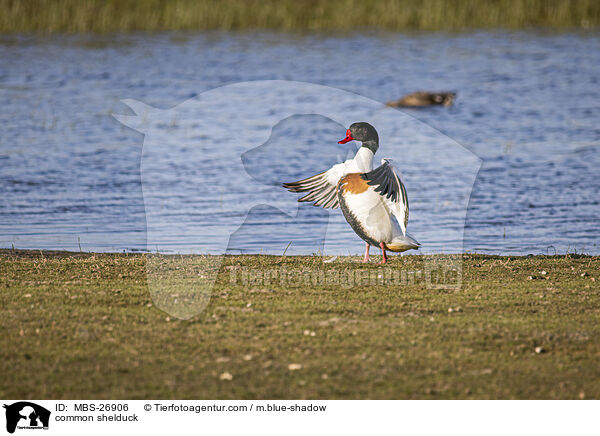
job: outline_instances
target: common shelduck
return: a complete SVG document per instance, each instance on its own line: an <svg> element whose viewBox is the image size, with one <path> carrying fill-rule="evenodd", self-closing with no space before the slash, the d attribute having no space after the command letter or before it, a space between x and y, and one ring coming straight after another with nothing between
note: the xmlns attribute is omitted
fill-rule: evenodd
<svg viewBox="0 0 600 436"><path fill-rule="evenodd" d="M358 122L351 125L346 133L346 137L337 143L344 144L353 140L363 142L353 159L335 165L327 171L296 182L283 184L290 192L308 192L298 202L314 202L313 206L321 206L325 208L341 208L347 221L359 237L367 243L363 262L369 262L369 246L379 247L382 252L382 263L387 262L386 250L401 252L412 249L417 249L421 245L406 231L409 213L409 204L406 190L401 180L400 172L396 169L390 159L383 159L381 166L373 170L372 162L379 145L379 137L374 127L366 122Z"/></svg>

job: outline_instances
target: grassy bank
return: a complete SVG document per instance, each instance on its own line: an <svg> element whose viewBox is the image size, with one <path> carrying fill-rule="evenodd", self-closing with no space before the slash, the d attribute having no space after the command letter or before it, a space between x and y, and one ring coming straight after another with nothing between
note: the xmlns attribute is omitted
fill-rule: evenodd
<svg viewBox="0 0 600 436"><path fill-rule="evenodd" d="M600 25L600 2L593 0L465 0L458 2L451 0L270 0L223 0L218 2L202 0L9 0L0 0L0 32L111 32L218 29L340 30L350 30L362 27L395 30L444 30L547 27L552 28L588 28Z"/></svg>
<svg viewBox="0 0 600 436"><path fill-rule="evenodd" d="M341 258L327 265L318 257L226 256L205 312L189 321L178 320L157 309L149 295L146 268L147 258L142 255L100 255L4 251L0 253L0 397L12 398L382 398L600 398L600 291L600 258L575 256L503 257L464 255L462 288L458 290L429 289L417 279L386 285L368 279L356 286L322 283L232 279L232 272L249 271L289 270L302 274L324 271L329 277L341 272L356 272L362 277L378 277L387 271L422 271L428 258L421 256L393 257L387 269L375 264L363 265L355 258ZM203 258L180 258L180 275L201 276L193 270Z"/></svg>

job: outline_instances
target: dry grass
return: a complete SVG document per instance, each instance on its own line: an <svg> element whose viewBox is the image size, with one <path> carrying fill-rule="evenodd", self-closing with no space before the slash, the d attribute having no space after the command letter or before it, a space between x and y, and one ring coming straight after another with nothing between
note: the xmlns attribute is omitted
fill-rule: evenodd
<svg viewBox="0 0 600 436"><path fill-rule="evenodd" d="M386 285L370 280L348 286L305 278L324 273L326 278L342 272L377 277L387 269L376 264L362 265L357 258L343 258L325 265L320 257L226 256L207 308L192 320L178 320L157 309L149 293L148 257L143 255L99 255L0 251L0 394L3 398L116 398L218 398L222 399L313 398L565 398L600 398L600 291L600 257L575 256L502 257L465 255L461 290L432 290L418 280ZM170 258L169 263L189 291L192 277L201 277L205 257ZM395 257L388 267L397 271L423 271L425 256ZM295 279L282 283L279 278L261 274L282 269L295 273ZM240 281L244 271L261 273ZM176 298L190 297L178 291Z"/></svg>

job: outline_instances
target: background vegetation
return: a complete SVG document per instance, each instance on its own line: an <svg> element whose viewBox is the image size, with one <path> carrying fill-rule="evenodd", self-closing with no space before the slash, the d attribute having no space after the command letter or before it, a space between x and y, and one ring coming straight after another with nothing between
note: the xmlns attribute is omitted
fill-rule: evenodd
<svg viewBox="0 0 600 436"><path fill-rule="evenodd" d="M218 1L194 0L0 0L0 32L110 32L221 29L344 30L359 28L377 28L391 30L451 30L489 28L520 28L537 27L560 28L588 28L600 25L600 2L596 0L348 0L225 0Z"/></svg>

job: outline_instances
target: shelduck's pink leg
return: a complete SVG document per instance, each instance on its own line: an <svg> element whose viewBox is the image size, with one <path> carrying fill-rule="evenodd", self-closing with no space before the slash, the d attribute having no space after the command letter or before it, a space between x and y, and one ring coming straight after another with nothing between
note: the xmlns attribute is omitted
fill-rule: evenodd
<svg viewBox="0 0 600 436"><path fill-rule="evenodd" d="M380 245L380 247L382 251L382 262L381 260L380 264L385 264L387 260L385 247L383 242L381 242Z"/></svg>
<svg viewBox="0 0 600 436"><path fill-rule="evenodd" d="M366 245L366 246L364 258L362 262L365 263L369 262L370 261L369 252L370 246L367 242Z"/></svg>

